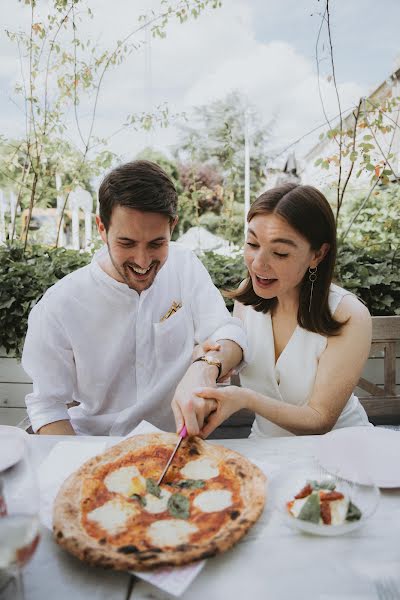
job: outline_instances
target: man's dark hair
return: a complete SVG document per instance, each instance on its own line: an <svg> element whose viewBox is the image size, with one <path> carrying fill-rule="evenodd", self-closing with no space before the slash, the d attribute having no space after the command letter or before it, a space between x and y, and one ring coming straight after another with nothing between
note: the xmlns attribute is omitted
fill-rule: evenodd
<svg viewBox="0 0 400 600"><path fill-rule="evenodd" d="M113 208L118 205L146 212L154 212L166 215L172 220L177 216L177 194L174 184L165 172L157 164L144 160L138 160L119 166L108 173L102 182L99 189L99 206L100 218L107 232L110 225Z"/></svg>

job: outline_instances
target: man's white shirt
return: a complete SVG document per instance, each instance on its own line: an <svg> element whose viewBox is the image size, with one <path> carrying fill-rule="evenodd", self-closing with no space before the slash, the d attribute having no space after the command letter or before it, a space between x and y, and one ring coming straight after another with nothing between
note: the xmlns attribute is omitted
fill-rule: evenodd
<svg viewBox="0 0 400 600"><path fill-rule="evenodd" d="M203 342L207 337L213 340L226 339L234 341L246 352L246 339L240 320L230 316L222 297L201 262L192 252L171 242L168 259L157 275L151 287L140 294L106 274L98 263L108 250L105 246L95 254L90 264L65 277L47 291L41 300L31 311L21 364L33 380L33 393L26 395L27 410L34 431L51 422L68 419L78 434L103 435L124 435L144 418L162 429L174 430L171 402L177 385L190 365L194 344ZM183 305L167 319L162 320L174 302ZM66 405L73 401L81 403L68 410Z"/></svg>

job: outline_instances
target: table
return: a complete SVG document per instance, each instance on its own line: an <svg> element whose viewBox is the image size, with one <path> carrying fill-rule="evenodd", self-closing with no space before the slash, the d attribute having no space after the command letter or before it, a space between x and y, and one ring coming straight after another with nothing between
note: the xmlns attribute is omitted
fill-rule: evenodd
<svg viewBox="0 0 400 600"><path fill-rule="evenodd" d="M252 599L275 600L314 599L323 600L374 600L378 598L370 576L384 565L400 573L400 490L382 490L381 501L375 514L363 527L344 536L332 537L315 537L302 534L287 527L272 502L268 502L260 520L236 547L225 554L209 560L204 569L182 597L186 600ZM50 532L43 531L42 541L36 554L25 570L25 583L28 600L104 600L141 600L173 598L150 585L124 573L112 572L87 566L65 552L52 541ZM261 440L243 439L212 441L238 451L249 458L271 464L271 472L278 466L282 467L299 458L312 458L314 444L318 442L318 436L305 436ZM54 444L67 438L63 436L31 436L29 440L35 463L38 467ZM67 441L87 442L110 438L71 438ZM273 476L269 487L273 493Z"/></svg>

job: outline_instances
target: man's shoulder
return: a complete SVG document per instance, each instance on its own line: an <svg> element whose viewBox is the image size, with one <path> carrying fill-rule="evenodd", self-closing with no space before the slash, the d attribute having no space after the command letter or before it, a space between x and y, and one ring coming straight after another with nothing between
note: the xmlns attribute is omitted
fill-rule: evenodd
<svg viewBox="0 0 400 600"><path fill-rule="evenodd" d="M190 267L197 264L202 265L201 261L195 253L190 249L177 242L170 242L169 249L169 260L170 264L174 267L178 266L183 267L187 266Z"/></svg>
<svg viewBox="0 0 400 600"><path fill-rule="evenodd" d="M51 304L55 302L59 305L60 303L77 294L82 293L89 281L90 265L86 265L68 274L51 286L45 293L40 302Z"/></svg>

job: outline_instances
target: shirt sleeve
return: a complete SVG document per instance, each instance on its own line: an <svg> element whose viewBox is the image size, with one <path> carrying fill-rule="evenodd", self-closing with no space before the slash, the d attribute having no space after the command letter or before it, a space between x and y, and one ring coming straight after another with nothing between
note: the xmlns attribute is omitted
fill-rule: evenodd
<svg viewBox="0 0 400 600"><path fill-rule="evenodd" d="M66 404L73 400L73 392L76 375L72 350L65 332L60 322L42 300L31 311L28 321L28 329L25 341L22 358L22 366L33 382L33 392L27 395L25 399L28 414L34 433L43 426L56 421L70 419Z"/></svg>
<svg viewBox="0 0 400 600"><path fill-rule="evenodd" d="M214 285L209 274L204 266L196 256L192 254L190 265L190 276L185 279L189 281L191 286L189 291L191 299L191 306L194 324L195 340L196 343L201 343L208 339L214 341L226 339L236 342L243 349L243 360L237 368L241 368L246 364L248 351L247 340L245 332L241 321L237 317L232 317L225 305L224 299L219 291Z"/></svg>

